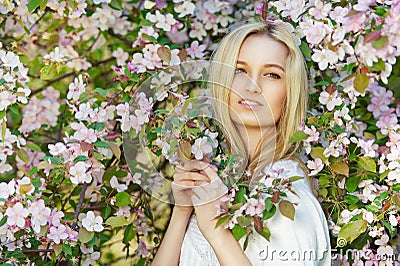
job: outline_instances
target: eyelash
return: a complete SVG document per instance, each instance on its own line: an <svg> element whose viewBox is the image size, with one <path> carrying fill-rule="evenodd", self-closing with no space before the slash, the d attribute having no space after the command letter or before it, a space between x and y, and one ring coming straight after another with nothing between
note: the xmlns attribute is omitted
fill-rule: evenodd
<svg viewBox="0 0 400 266"><path fill-rule="evenodd" d="M265 76L269 76L275 79L281 79L281 76L277 74L272 72L269 72L264 75ZM245 73L245 70L242 68L236 68L235 70L235 74L244 73Z"/></svg>

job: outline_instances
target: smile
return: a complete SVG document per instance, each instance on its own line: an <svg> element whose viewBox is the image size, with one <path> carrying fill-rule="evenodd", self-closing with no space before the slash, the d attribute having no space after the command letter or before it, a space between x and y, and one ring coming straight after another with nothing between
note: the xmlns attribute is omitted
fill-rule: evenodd
<svg viewBox="0 0 400 266"><path fill-rule="evenodd" d="M260 103L256 101L244 99L241 99L238 103L242 106L248 109L257 109L262 107L263 105Z"/></svg>

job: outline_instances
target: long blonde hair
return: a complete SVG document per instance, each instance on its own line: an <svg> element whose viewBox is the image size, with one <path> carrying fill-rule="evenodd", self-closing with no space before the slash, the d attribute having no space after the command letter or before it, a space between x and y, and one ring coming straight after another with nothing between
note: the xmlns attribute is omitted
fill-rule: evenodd
<svg viewBox="0 0 400 266"><path fill-rule="evenodd" d="M273 161L290 158L298 161L296 154L300 144L298 143L289 143L290 138L298 129L306 113L308 94L307 70L304 58L293 34L283 22L267 22L250 22L240 25L229 32L221 41L211 57L211 64L209 78L210 96L217 100L215 106L215 114L217 118L223 125L221 129L228 139L232 153L246 155L246 160L250 158L247 150L238 130L230 118L229 107L229 90L232 84L237 60L240 48L245 39L250 35L255 34L265 36L282 43L288 48L288 56L286 62L286 89L287 91L281 117L276 126L276 136L275 149L273 158L265 158L270 156L263 152L263 144L259 144L257 148L255 159L250 162L246 161L247 168L255 175L259 174ZM270 143L269 137L264 135L261 142ZM303 169L305 165L301 162Z"/></svg>

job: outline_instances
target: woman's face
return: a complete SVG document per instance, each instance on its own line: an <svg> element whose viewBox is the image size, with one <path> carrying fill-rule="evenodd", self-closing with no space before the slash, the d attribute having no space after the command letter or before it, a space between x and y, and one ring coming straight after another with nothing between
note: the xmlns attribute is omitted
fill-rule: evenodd
<svg viewBox="0 0 400 266"><path fill-rule="evenodd" d="M288 49L284 44L262 35L250 35L244 41L239 51L232 87L229 94L230 116L234 123L238 125L242 125L248 128L261 128L275 126L281 116L286 95L286 84L285 73L286 61L288 54Z"/></svg>

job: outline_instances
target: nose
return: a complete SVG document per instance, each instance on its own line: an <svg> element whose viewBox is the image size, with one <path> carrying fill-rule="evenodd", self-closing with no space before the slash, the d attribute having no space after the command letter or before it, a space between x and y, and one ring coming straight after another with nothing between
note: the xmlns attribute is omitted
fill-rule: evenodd
<svg viewBox="0 0 400 266"><path fill-rule="evenodd" d="M248 78L248 81L246 83L246 87L245 87L246 92L252 95L256 95L261 94L261 89L259 85L258 86L258 82L257 78Z"/></svg>

